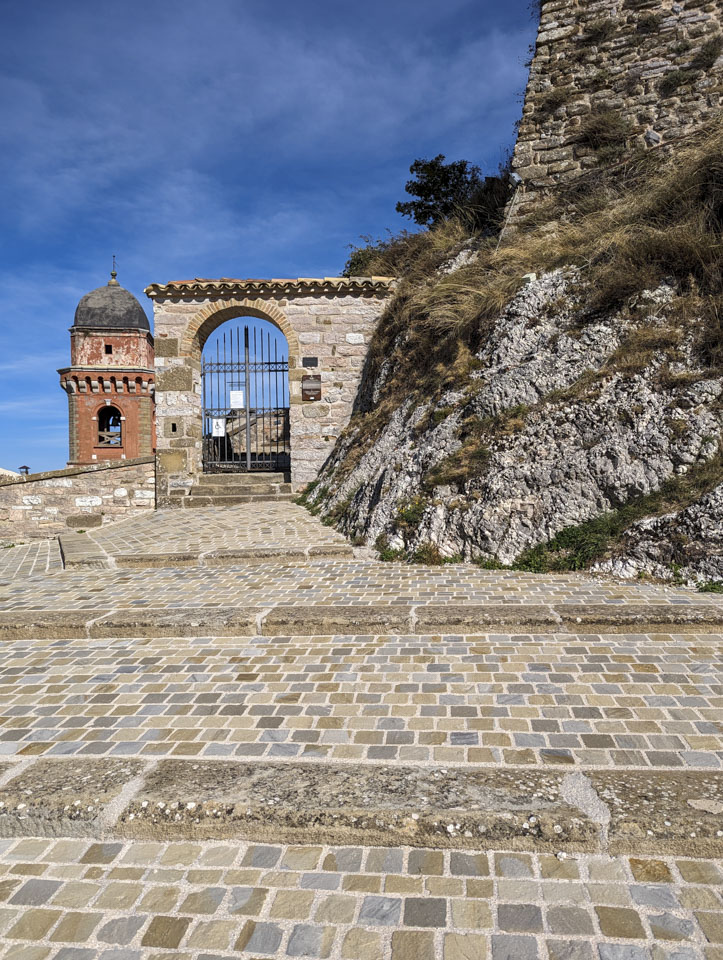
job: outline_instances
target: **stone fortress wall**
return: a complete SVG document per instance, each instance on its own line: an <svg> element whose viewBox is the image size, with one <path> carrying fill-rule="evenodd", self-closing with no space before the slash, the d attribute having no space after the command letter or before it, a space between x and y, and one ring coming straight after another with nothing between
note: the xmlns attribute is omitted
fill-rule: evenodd
<svg viewBox="0 0 723 960"><path fill-rule="evenodd" d="M153 509L155 505L155 458L151 456L115 463L102 463L34 474L26 477L0 477L0 541L13 542L21 539L49 537L74 529L87 529L135 515L141 510Z"/></svg>
<svg viewBox="0 0 723 960"><path fill-rule="evenodd" d="M510 216L512 223L529 211L536 198L558 183L572 180L602 165L614 164L632 151L670 148L720 115L723 89L722 0L542 0L540 24L513 161L514 169L522 179Z"/></svg>

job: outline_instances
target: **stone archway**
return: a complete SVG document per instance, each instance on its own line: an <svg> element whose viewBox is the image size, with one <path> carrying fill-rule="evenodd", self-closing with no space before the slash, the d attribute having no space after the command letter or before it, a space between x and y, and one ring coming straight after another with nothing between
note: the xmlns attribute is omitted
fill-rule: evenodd
<svg viewBox="0 0 723 960"><path fill-rule="evenodd" d="M314 479L328 456L339 433L346 426L352 411L371 335L391 293L394 281L388 277L276 280L198 280L148 286L146 293L154 302L156 390L158 503L165 504L171 490L188 488L201 469L202 431L201 382L201 354L205 341L216 328L228 320L246 315L270 321L282 331L289 346L290 427L292 440L291 479L296 491ZM321 384L321 394L304 389L307 376Z"/></svg>

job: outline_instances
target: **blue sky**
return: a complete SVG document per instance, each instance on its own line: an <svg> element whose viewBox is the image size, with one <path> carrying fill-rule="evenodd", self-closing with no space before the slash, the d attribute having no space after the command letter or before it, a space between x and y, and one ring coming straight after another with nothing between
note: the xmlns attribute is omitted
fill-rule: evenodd
<svg viewBox="0 0 723 960"><path fill-rule="evenodd" d="M342 269L349 244L365 233L377 236L410 224L395 213L413 159L443 153L450 159L469 159L492 173L512 141L526 77L525 59L535 31L526 0L369 0L354 4L339 0L123 0L33 0L32 4L2 0L3 58L0 68L0 196L3 228L0 232L0 467L28 464L33 471L63 467L67 456L67 405L55 371L69 361L69 329L79 297L107 280L112 253L118 256L119 280L153 313L142 291L146 284L199 276L265 277L335 275Z"/></svg>

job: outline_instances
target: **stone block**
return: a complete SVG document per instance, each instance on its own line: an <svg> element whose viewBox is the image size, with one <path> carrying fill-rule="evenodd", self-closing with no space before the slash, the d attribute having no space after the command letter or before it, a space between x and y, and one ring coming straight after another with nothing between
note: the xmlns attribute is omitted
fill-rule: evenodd
<svg viewBox="0 0 723 960"><path fill-rule="evenodd" d="M194 384L193 372L189 367L182 365L167 367L158 373L156 380L156 389L157 393L169 391L192 391Z"/></svg>
<svg viewBox="0 0 723 960"><path fill-rule="evenodd" d="M179 342L177 338L160 336L155 338L155 356L162 358L178 356L178 346Z"/></svg>

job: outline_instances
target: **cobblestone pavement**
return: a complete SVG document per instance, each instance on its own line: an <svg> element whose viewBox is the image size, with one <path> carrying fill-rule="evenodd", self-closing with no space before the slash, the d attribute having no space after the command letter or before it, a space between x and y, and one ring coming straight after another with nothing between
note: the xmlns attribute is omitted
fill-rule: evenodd
<svg viewBox="0 0 723 960"><path fill-rule="evenodd" d="M465 566L419 567L350 558L208 566L62 571L49 543L0 551L0 599L4 640L0 644L0 838L0 919L0 960L229 960L233 957L327 957L331 960L723 960L723 877L718 856L723 838L721 632L710 612L723 598L660 585L614 582L577 575L539 576ZM320 544L330 531L286 503L256 507L173 511L173 518L138 518L93 532L93 544L116 553L203 553L260 538L265 544ZM224 612L267 611L278 632L299 633L309 610L409 609L409 628L380 628L353 635L218 636ZM473 604L487 605L487 627L421 633L421 624ZM589 627L605 608L616 632ZM192 635L162 637L181 621ZM529 620L503 620L518 606ZM107 631L105 639L92 639L91 623ZM618 612L633 611L634 628Z"/></svg>
<svg viewBox="0 0 723 960"><path fill-rule="evenodd" d="M591 767L719 769L723 758L722 637L717 635L496 635L468 637L244 638L227 640L159 639L20 641L5 644L0 672L0 755L39 756L245 757L250 758L490 765L546 765Z"/></svg>
<svg viewBox="0 0 723 960"><path fill-rule="evenodd" d="M280 956L407 960L691 960L719 960L723 935L720 864L690 859L534 855L507 851L463 852L418 849L201 843L113 842L44 838L0 841L0 939L3 960L122 960Z"/></svg>
<svg viewBox="0 0 723 960"><path fill-rule="evenodd" d="M62 572L63 566L57 539L49 539L20 544L0 546L0 579L38 577L50 572Z"/></svg>
<svg viewBox="0 0 723 960"><path fill-rule="evenodd" d="M581 575L544 575L499 571L483 571L466 564L432 567L371 561L326 559L288 564L273 562L218 568L195 567L83 572L70 571L38 577L0 580L0 605L5 609L101 609L139 607L258 606L263 608L279 604L382 604L507 603L523 604L558 603L610 604L649 603L678 605L707 604L723 606L723 596L656 584L633 582L620 584Z"/></svg>
<svg viewBox="0 0 723 960"><path fill-rule="evenodd" d="M87 537L110 557L137 561L139 556L164 558L170 555L190 555L197 558L216 551L250 550L307 551L332 546L349 548L348 541L339 532L321 524L301 507L289 502L260 501L256 503L222 507L200 507L192 510L162 509L153 514L138 516L89 531Z"/></svg>

